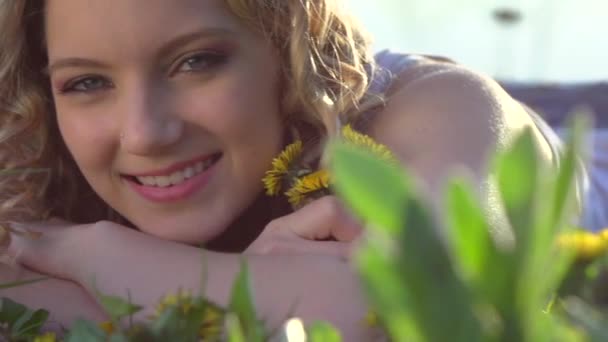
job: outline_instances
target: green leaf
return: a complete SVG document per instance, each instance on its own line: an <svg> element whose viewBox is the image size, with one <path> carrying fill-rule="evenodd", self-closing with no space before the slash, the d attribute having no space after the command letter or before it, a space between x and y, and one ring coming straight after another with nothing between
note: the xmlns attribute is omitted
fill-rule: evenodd
<svg viewBox="0 0 608 342"><path fill-rule="evenodd" d="M408 303L414 312L413 316L423 337L429 341L481 341L481 326L475 315L475 303L470 291L456 272L450 258L446 247L439 237L439 228L424 205L418 200L410 198L402 210L406 219L401 240L401 254L398 260L399 264L399 272L408 292L410 299Z"/></svg>
<svg viewBox="0 0 608 342"><path fill-rule="evenodd" d="M313 322L307 329L307 341L312 342L338 342L342 341L341 335L338 330L329 324L325 322Z"/></svg>
<svg viewBox="0 0 608 342"><path fill-rule="evenodd" d="M78 319L72 326L70 331L64 340L67 342L80 342L84 341L91 342L105 342L106 339L105 334L102 329L98 327L95 323L89 321Z"/></svg>
<svg viewBox="0 0 608 342"><path fill-rule="evenodd" d="M142 306L135 305L120 297L116 296L111 296L105 295L98 291L97 292L97 296L102 306L109 316L114 320L119 320L124 317L134 314L142 310Z"/></svg>
<svg viewBox="0 0 608 342"><path fill-rule="evenodd" d="M26 336L30 336L32 337L39 334L41 329L49 316L49 312L41 309L34 311L29 310L18 319L13 326L13 330L16 335L24 337Z"/></svg>
<svg viewBox="0 0 608 342"><path fill-rule="evenodd" d="M537 222L534 230L530 232L532 239L537 247L530 257L529 262L532 268L531 273L546 267L547 258L554 258L552 250L556 234L571 228L572 221L578 216L575 189L577 171L583 171L578 169L581 165L581 147L587 125L586 120L576 116L569 130L569 136L565 148L565 152L561 159L560 168L542 190L545 198L544 206L540 207L537 214ZM551 273L558 279L544 278L547 284L554 284L564 275L562 271L552 268L555 272ZM562 256L562 263L569 264L571 256Z"/></svg>
<svg viewBox="0 0 608 342"><path fill-rule="evenodd" d="M337 193L361 218L375 229L381 229L392 235L398 234L403 226L403 220L402 211L407 198L408 190L404 175L404 171L379 159L368 152L359 150L344 144L337 143L331 146L332 162L330 166L335 182L334 187Z"/></svg>
<svg viewBox="0 0 608 342"><path fill-rule="evenodd" d="M486 217L487 213L482 208L475 196L472 186L468 185L464 180L453 180L450 184L446 195L447 203L447 220L449 243L454 263L475 298L485 302L493 308L498 308L507 316L513 315L514 293L513 288L516 281L514 263L506 250L509 242L501 241L505 244L498 247L500 236L491 236L490 232L492 228ZM486 320L489 316L480 318Z"/></svg>
<svg viewBox="0 0 608 342"><path fill-rule="evenodd" d="M48 311L42 309L34 311L29 309L23 305L15 302L7 298L2 298L0 302L0 323L7 323L12 338L17 339L21 339L32 338L37 335L49 316Z"/></svg>
<svg viewBox="0 0 608 342"><path fill-rule="evenodd" d="M578 172L583 172L582 167L583 160L582 147L585 135L589 130L590 125L588 117L589 113L580 112L574 114L570 123L565 148L565 154L562 156L560 168L558 175L555 193L553 200L553 208L550 216L552 219L550 226L556 229L560 221L573 219L569 215L575 214L573 209L575 200L574 186Z"/></svg>
<svg viewBox="0 0 608 342"><path fill-rule="evenodd" d="M395 341L416 341L421 340L419 331L413 320L413 314L408 293L400 275L399 267L394 258L386 254L386 249L372 238L367 244L359 249L355 255L355 262L364 284L369 299L382 324L388 331Z"/></svg>
<svg viewBox="0 0 608 342"><path fill-rule="evenodd" d="M261 324L257 317L250 289L250 280L248 268L246 262L242 260L241 265L241 269L233 285L229 307L229 311L235 313L238 317L244 333L247 338L247 341L256 342L262 342L264 339L264 332Z"/></svg>
<svg viewBox="0 0 608 342"><path fill-rule="evenodd" d="M27 280L12 282L8 283L0 284L0 289L6 289L19 286L26 285L50 279L49 277L41 277L43 278L38 278Z"/></svg>
<svg viewBox="0 0 608 342"><path fill-rule="evenodd" d="M25 306L14 301L6 297L2 297L0 300L0 323L8 323L10 329L12 328L19 318L23 315L28 311Z"/></svg>
<svg viewBox="0 0 608 342"><path fill-rule="evenodd" d="M571 255L554 250L555 234L568 224L574 218L572 189L577 161L578 145L583 131L579 129L566 147L566 152L558 171L541 161L532 131L527 130L516 140L511 149L497 156L496 173L500 192L507 215L515 234L516 242L511 262L503 263L502 271L508 276L504 281L511 289L512 297L509 301L508 290L502 289L503 299L497 303L506 323L506 331L520 331L517 338L538 341L552 341L551 327L556 325L554 316L543 313L537 309L546 305L556 291L571 262ZM487 279L493 278L486 274Z"/></svg>
<svg viewBox="0 0 608 342"><path fill-rule="evenodd" d="M473 304L467 289L454 271L445 246L439 239L437 226L425 206L420 202L411 198L405 171L385 163L364 151L360 151L344 145L337 144L332 147L332 169L337 194L373 227L368 233L371 246L360 251L356 259L373 300L378 304L377 311L389 331L397 340L410 339L414 336L431 341L453 340L474 341L481 339L481 327L473 312ZM382 278L376 278L370 274L382 272ZM391 293L392 299L385 293Z"/></svg>
<svg viewBox="0 0 608 342"><path fill-rule="evenodd" d="M234 314L228 313L226 316L226 325L228 338L228 342L243 342L247 341L241 324L238 316Z"/></svg>
<svg viewBox="0 0 608 342"><path fill-rule="evenodd" d="M512 147L508 150L498 155L496 162L496 174L500 193L504 204L507 215L515 234L517 244L525 244L529 242L525 239L533 222L533 213L536 205L535 194L537 189L538 175L539 170L538 159L533 133L528 129L516 139Z"/></svg>
<svg viewBox="0 0 608 342"><path fill-rule="evenodd" d="M478 286L485 276L484 272L486 264L493 261L488 259L496 254L496 248L489 233L490 229L489 225L485 217L485 213L478 203L474 196L470 186L465 185L464 181L453 181L448 188L447 197L447 211L448 231L455 260L459 265L466 277L473 280Z"/></svg>
<svg viewBox="0 0 608 342"><path fill-rule="evenodd" d="M529 315L535 315L543 305L539 300L538 296L531 296L526 288L525 269L530 266L527 264L529 256L538 245L534 238L534 231L539 209L538 197L545 194L540 188L539 173L542 166L538 161L538 155L534 136L531 130L527 129L516 139L510 149L498 154L495 161L495 172L499 191L507 217L515 237L515 249L510 253L512 261L506 264L504 270L506 277L504 281L508 288L499 288L502 295L495 304L499 304L498 309L505 318L506 329L511 334L511 338L522 339L524 333L522 323L534 318ZM535 310L534 314L529 310Z"/></svg>
<svg viewBox="0 0 608 342"><path fill-rule="evenodd" d="M587 124L584 119L575 117L570 129L569 137L565 147L565 153L562 157L559 170L550 177L537 192L543 194L544 201L539 201L539 207L536 213L536 223L529 232L530 250L526 251L527 256L522 264L520 289L521 297L520 302L527 305L527 312L522 312L521 316L533 321L538 313L535 308L545 302L550 295L556 292L566 277L573 261L573 254L560 250L555 250L554 245L556 234L571 229L570 224L577 217L576 198L574 188L577 169L580 165L581 148L584 134ZM538 324L533 326L538 329L536 334L542 335L544 328L538 328ZM572 285L570 276L565 281L568 287ZM537 274L544 274L539 278Z"/></svg>

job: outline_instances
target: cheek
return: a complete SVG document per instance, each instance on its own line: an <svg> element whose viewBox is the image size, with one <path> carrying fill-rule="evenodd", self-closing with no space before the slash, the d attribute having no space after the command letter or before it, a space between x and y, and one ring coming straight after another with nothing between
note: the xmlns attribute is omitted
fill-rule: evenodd
<svg viewBox="0 0 608 342"><path fill-rule="evenodd" d="M112 128L109 123L102 120L91 120L91 116L82 117L71 111L58 112L58 124L61 135L68 149L79 167L88 179L89 173L102 168L110 168L113 152L116 146L113 141L111 132Z"/></svg>
<svg viewBox="0 0 608 342"><path fill-rule="evenodd" d="M261 161L274 157L281 147L283 132L283 126L278 101L278 90L270 83L262 82L256 87L255 83L243 81L228 83L209 94L205 101L195 100L190 108L194 109L192 115L199 115L199 125L211 132L230 153L239 154L239 159L234 161L235 163L245 159L257 158Z"/></svg>

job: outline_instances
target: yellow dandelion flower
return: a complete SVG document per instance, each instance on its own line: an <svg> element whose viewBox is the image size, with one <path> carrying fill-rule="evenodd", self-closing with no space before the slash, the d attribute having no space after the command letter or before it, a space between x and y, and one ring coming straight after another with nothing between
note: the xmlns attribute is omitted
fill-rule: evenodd
<svg viewBox="0 0 608 342"><path fill-rule="evenodd" d="M224 312L221 308L214 305L209 302L205 307L203 318L199 331L199 337L203 338L203 340L216 340L222 336L224 323Z"/></svg>
<svg viewBox="0 0 608 342"><path fill-rule="evenodd" d="M284 181L284 177L288 174L293 162L302 154L302 142L298 139L297 141L287 146L272 162L272 169L266 172L266 174L262 181L263 181L267 195L272 196L278 195L281 190L282 185Z"/></svg>
<svg viewBox="0 0 608 342"><path fill-rule="evenodd" d="M98 323L98 327L103 330L106 334L110 335L114 333L116 327L112 321L103 321L105 322Z"/></svg>
<svg viewBox="0 0 608 342"><path fill-rule="evenodd" d="M312 195L319 192L323 195L325 195L330 183L330 176L328 170L321 169L321 170L314 172L297 179L294 184L285 194L287 197L290 204L295 207L299 207L305 204Z"/></svg>
<svg viewBox="0 0 608 342"><path fill-rule="evenodd" d="M592 260L606 253L608 249L608 240L604 237L607 233L594 234L594 233L583 231L577 231L559 235L557 238L557 243L558 247L567 250L574 251L577 259L582 260Z"/></svg>
<svg viewBox="0 0 608 342"><path fill-rule="evenodd" d="M384 145L377 142L369 136L358 132L353 129L350 125L345 125L342 129L342 136L344 141L354 146L359 147L368 151L372 153L381 159L387 162L393 163L397 163L397 160L392 152Z"/></svg>
<svg viewBox="0 0 608 342"><path fill-rule="evenodd" d="M192 307L193 301L190 291L187 291L179 289L176 294L168 294L162 298L156 307L155 316L153 317L158 317L162 315L162 313L170 307L178 307L182 313L187 314Z"/></svg>
<svg viewBox="0 0 608 342"><path fill-rule="evenodd" d="M203 315L198 332L199 336L204 340L217 340L221 337L223 332L224 310L220 307L208 301L201 302L192 298L190 291L179 290L176 294L169 294L162 298L156 308L156 314L151 318L157 318L170 308L178 308L182 314L187 314L192 310L203 309Z"/></svg>
<svg viewBox="0 0 608 342"><path fill-rule="evenodd" d="M56 341L56 337L55 333L51 332L48 332L44 334L39 336L36 336L33 341L36 342L54 342Z"/></svg>
<svg viewBox="0 0 608 342"><path fill-rule="evenodd" d="M603 238L603 239L608 240L608 228L605 228L603 229L597 233L597 234Z"/></svg>

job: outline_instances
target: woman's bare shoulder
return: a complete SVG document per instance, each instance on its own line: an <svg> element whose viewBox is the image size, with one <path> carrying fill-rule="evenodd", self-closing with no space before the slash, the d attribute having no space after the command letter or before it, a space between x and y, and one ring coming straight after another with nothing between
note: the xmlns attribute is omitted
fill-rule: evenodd
<svg viewBox="0 0 608 342"><path fill-rule="evenodd" d="M551 153L548 144L537 129L528 112L493 80L488 77L452 63L441 63L425 62L412 67L398 75L387 93L387 106L374 116L369 128L370 134L393 149L400 159L416 172L431 178L438 178L440 173L456 165L462 165L480 175L484 172L488 155L505 146L525 128L531 127L536 134L544 158L551 159Z"/></svg>

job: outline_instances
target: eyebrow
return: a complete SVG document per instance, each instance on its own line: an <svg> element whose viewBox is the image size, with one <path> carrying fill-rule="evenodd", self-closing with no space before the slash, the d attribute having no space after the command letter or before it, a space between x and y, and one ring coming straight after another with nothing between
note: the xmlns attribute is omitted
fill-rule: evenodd
<svg viewBox="0 0 608 342"><path fill-rule="evenodd" d="M188 44L195 41L215 37L224 37L235 36L237 32L223 28L219 28L211 27L200 30L192 31L192 32L180 35L166 43L159 49L158 54L160 56L164 56L168 55L180 47Z"/></svg>
<svg viewBox="0 0 608 342"><path fill-rule="evenodd" d="M233 36L237 34L234 31L222 28L205 28L205 29L193 31L179 36L166 43L159 49L158 54L160 56L167 55L179 47L186 45L194 41L207 38L221 36ZM90 59L77 57L71 57L69 58L62 58L50 64L44 71L48 74L63 68L74 67L83 67L108 68L108 65L104 63Z"/></svg>
<svg viewBox="0 0 608 342"><path fill-rule="evenodd" d="M104 68L108 67L105 64L97 61L84 58L74 57L70 58L66 58L60 59L50 65L44 69L45 74L50 74L55 71L62 68L75 67L87 67Z"/></svg>

